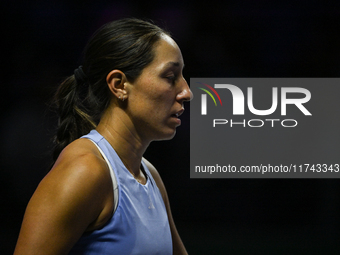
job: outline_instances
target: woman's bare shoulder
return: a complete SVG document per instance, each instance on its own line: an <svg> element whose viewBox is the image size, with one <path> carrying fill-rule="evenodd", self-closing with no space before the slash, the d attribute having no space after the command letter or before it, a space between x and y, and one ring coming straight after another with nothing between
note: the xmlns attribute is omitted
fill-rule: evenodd
<svg viewBox="0 0 340 255"><path fill-rule="evenodd" d="M100 153L94 144L88 139L81 138L74 141L65 147L59 156L53 168L57 167L61 164L82 164L86 163L85 166L90 166L94 165L98 167L105 167L106 165Z"/></svg>
<svg viewBox="0 0 340 255"><path fill-rule="evenodd" d="M53 167L41 182L37 190L53 190L53 193L61 199L69 198L70 199L79 199L79 201L88 202L93 202L91 199L95 201L101 196L103 191L112 189L112 184L109 170L107 164L94 144L87 139L78 139L71 143L62 151Z"/></svg>
<svg viewBox="0 0 340 255"><path fill-rule="evenodd" d="M91 184L93 186L102 185L109 176L108 166L98 150L92 142L87 139L79 139L67 145L60 154L53 167L45 177L41 183L42 185L46 182L50 184L58 181L58 186L62 185L66 187L75 188L74 184L80 188L90 188Z"/></svg>
<svg viewBox="0 0 340 255"><path fill-rule="evenodd" d="M109 171L104 159L102 159L100 153L92 142L85 139L80 139L73 142L64 149L53 167L38 186L27 207L18 241L17 250L18 254L24 250L28 254L34 254L35 250L45 254L50 254L48 251L54 250L53 254L59 254L68 251L82 234L88 230L94 229L105 221L112 210L112 202L107 202L112 200L112 184Z"/></svg>

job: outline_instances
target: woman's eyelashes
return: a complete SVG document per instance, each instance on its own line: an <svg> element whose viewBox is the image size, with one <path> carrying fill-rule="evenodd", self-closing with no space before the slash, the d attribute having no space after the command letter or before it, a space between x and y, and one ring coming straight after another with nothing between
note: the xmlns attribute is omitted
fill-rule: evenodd
<svg viewBox="0 0 340 255"><path fill-rule="evenodd" d="M178 79L180 75L175 73L172 73L165 76L165 78L170 82L174 84Z"/></svg>
<svg viewBox="0 0 340 255"><path fill-rule="evenodd" d="M163 73L163 78L167 79L169 82L173 84L177 82L180 78L181 76L182 78L182 72L177 68L175 68L175 70L168 71Z"/></svg>
<svg viewBox="0 0 340 255"><path fill-rule="evenodd" d="M174 83L176 81L177 77L174 75L170 75L172 76L167 76L166 79L167 79L172 83Z"/></svg>

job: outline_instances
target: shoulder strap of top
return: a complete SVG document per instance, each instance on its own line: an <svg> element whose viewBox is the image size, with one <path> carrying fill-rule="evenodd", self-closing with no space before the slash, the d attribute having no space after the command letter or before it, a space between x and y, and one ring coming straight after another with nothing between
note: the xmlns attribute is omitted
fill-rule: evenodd
<svg viewBox="0 0 340 255"><path fill-rule="evenodd" d="M92 139L88 139L95 144L98 149L100 152L102 156L106 162L109 168L112 181L113 185L114 202L114 206L113 213L114 213L117 207L118 203L118 196L119 192L118 191L118 186L116 177L111 165L109 161L106 156L102 150L97 144L97 143L92 140Z"/></svg>

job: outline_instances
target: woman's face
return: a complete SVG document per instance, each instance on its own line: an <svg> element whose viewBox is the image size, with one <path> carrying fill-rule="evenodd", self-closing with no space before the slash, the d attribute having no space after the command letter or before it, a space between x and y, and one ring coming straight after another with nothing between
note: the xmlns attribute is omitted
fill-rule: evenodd
<svg viewBox="0 0 340 255"><path fill-rule="evenodd" d="M154 47L155 58L142 72L140 76L132 83L127 87L128 91L128 105L127 110L138 132L142 139L155 140L170 139L175 135L176 127L180 125L181 121L178 117L183 113L184 109L183 102L191 100L192 94L187 83L182 74L184 64L181 52L174 40L164 34Z"/></svg>

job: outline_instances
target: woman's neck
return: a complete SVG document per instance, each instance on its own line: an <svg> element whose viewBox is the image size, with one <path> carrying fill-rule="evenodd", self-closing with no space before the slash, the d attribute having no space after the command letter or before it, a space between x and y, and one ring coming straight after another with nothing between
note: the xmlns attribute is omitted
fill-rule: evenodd
<svg viewBox="0 0 340 255"><path fill-rule="evenodd" d="M136 130L132 122L128 116L123 110L118 107L109 107L102 117L96 129L110 144L114 149L126 167L135 177L140 175L140 168L142 157L150 142L146 142L141 139L138 135Z"/></svg>

